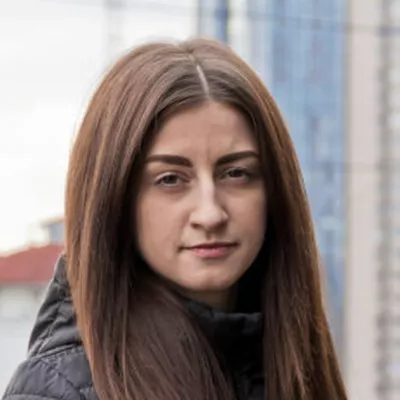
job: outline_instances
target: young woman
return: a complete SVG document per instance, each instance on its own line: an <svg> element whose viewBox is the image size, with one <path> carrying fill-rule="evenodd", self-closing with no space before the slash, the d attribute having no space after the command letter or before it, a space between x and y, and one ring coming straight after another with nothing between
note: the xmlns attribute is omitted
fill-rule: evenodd
<svg viewBox="0 0 400 400"><path fill-rule="evenodd" d="M70 161L66 194L66 252L60 259L32 334L28 359L18 368L5 394L5 400L29 399L174 400L347 399L323 307L319 274L320 264L311 217L298 162L292 142L278 109L264 85L252 70L228 48L210 40L194 39L179 44L157 43L143 45L124 56L107 74L90 103L75 142Z"/></svg>

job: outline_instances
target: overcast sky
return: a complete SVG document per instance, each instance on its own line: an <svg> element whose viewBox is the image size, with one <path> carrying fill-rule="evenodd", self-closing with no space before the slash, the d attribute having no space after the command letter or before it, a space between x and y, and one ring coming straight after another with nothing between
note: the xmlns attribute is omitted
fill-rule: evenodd
<svg viewBox="0 0 400 400"><path fill-rule="evenodd" d="M12 251L40 238L38 227L43 220L59 216L63 213L64 186L69 152L74 134L85 105L107 64L107 14L101 0L1 0L0 6L0 252ZM181 1L175 0L125 0L129 5L122 14L112 16L120 28L116 33L120 38L118 51L152 38L184 38L195 33L194 0Z"/></svg>

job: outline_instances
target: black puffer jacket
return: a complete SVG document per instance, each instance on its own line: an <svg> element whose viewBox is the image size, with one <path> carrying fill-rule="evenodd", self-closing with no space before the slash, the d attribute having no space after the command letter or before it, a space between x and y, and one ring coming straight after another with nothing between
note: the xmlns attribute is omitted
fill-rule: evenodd
<svg viewBox="0 0 400 400"><path fill-rule="evenodd" d="M46 400L55 399L60 400L97 399L93 386L89 365L79 337L65 274L64 258L60 258L31 335L27 360L20 364L3 395L3 400ZM188 306L208 335L212 335L219 345L233 376L238 399L243 400L261 400L263 396L263 383L261 363L261 320L259 314L227 314L190 301Z"/></svg>

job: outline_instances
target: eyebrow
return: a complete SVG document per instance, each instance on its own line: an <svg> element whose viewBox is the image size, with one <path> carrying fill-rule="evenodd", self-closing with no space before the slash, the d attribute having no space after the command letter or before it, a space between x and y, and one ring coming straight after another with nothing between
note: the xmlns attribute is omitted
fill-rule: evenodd
<svg viewBox="0 0 400 400"><path fill-rule="evenodd" d="M168 164L172 165L176 165L189 167L193 166L192 162L187 158L183 156L171 154L156 154L150 156L145 160L145 164L156 162ZM221 166L227 164L244 159L249 158L260 158L257 152L249 150L250 151L244 151L227 154L223 156L218 159L216 165Z"/></svg>

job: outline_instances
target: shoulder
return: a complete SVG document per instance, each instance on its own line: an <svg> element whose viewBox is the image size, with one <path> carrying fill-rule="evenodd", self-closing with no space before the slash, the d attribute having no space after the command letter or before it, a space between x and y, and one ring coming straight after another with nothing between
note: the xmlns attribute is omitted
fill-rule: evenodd
<svg viewBox="0 0 400 400"><path fill-rule="evenodd" d="M29 358L18 366L3 396L2 400L49 400L53 399L74 400L86 399L91 400L97 400L93 388L90 370L88 362L82 346L70 346L39 354Z"/></svg>

